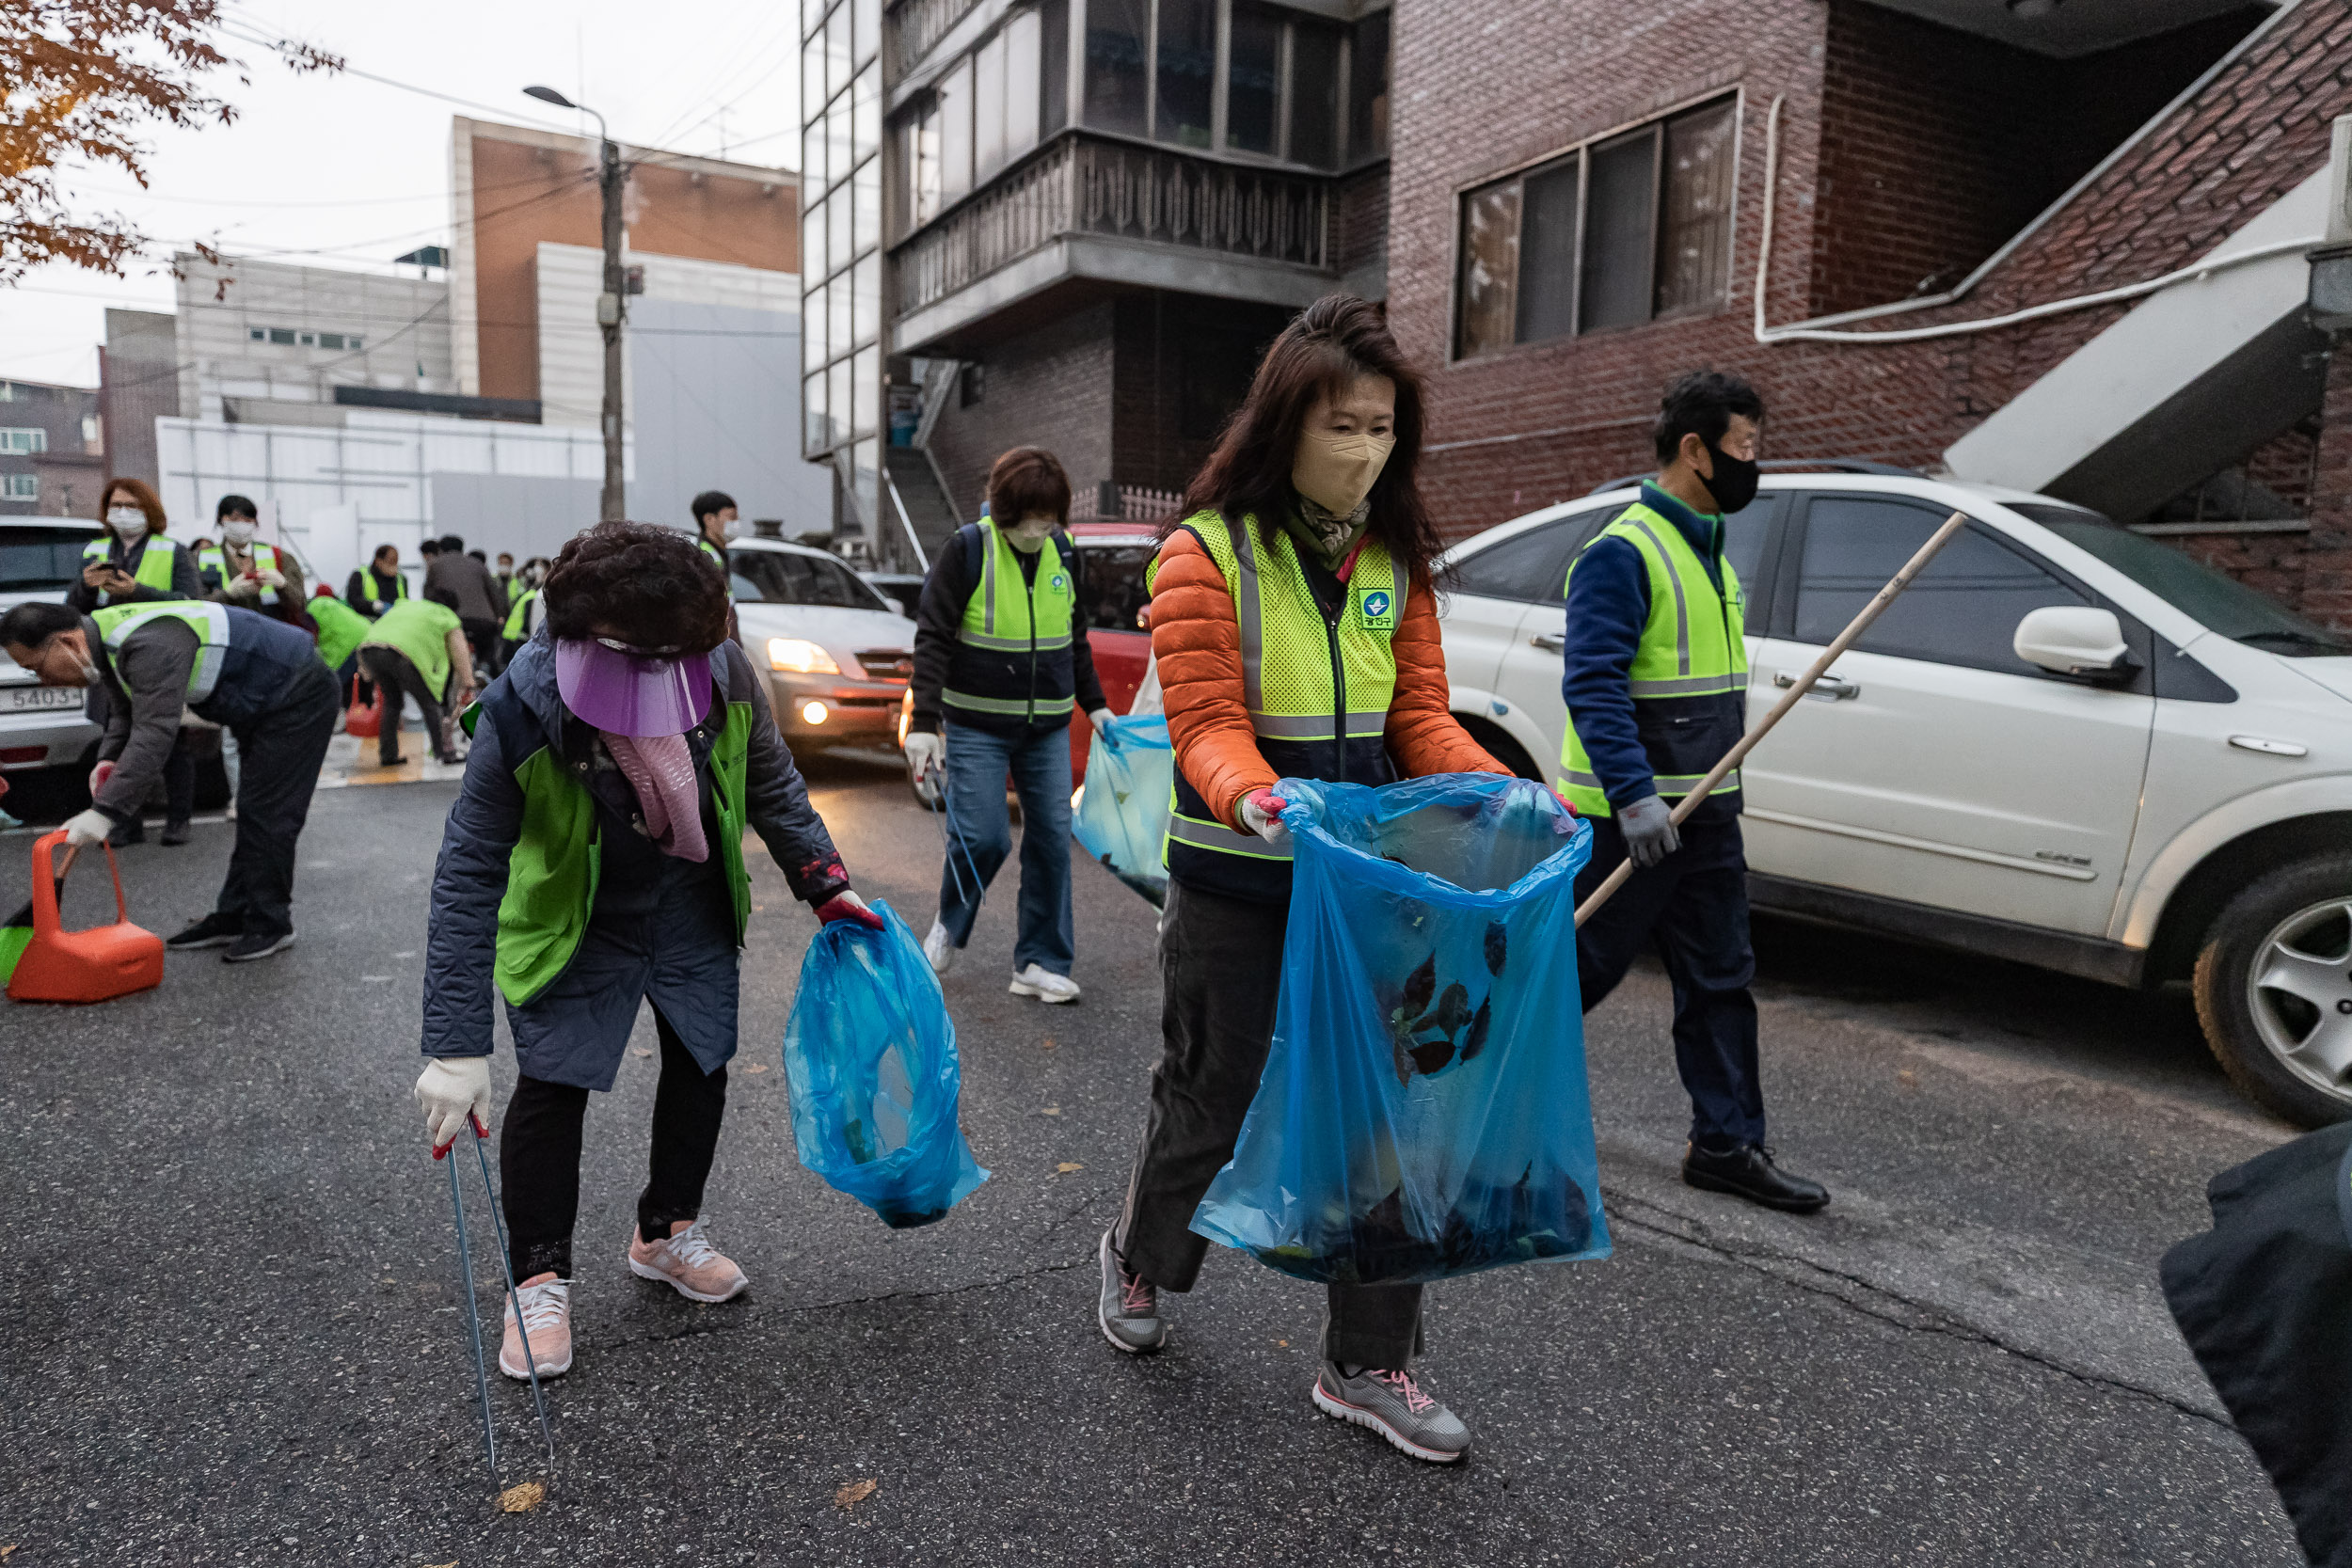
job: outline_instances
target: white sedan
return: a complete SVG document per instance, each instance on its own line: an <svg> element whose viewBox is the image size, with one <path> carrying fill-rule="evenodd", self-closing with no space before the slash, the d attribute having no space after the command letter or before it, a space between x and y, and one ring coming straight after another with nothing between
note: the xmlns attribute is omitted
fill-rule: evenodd
<svg viewBox="0 0 2352 1568"><path fill-rule="evenodd" d="M742 644L768 677L776 723L796 751L839 746L895 746L899 705L912 675L915 624L839 560L823 550L778 541L745 539L729 544L730 577Z"/></svg>

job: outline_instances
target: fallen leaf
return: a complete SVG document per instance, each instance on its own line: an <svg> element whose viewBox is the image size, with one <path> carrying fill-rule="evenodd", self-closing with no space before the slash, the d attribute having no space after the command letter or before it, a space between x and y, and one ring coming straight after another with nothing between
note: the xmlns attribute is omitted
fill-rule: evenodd
<svg viewBox="0 0 2352 1568"><path fill-rule="evenodd" d="M0 1559L3 1559L18 1550L18 1544L8 1544L0 1546ZM447 1568L455 1568L455 1564L447 1565Z"/></svg>
<svg viewBox="0 0 2352 1568"><path fill-rule="evenodd" d="M1044 1037L1041 1048L1046 1051L1051 1051L1057 1049L1057 1040L1052 1037Z"/></svg>
<svg viewBox="0 0 2352 1568"><path fill-rule="evenodd" d="M1288 1339L1278 1339L1277 1343L1279 1348L1288 1348Z"/></svg>
<svg viewBox="0 0 2352 1568"><path fill-rule="evenodd" d="M449 1563L433 1565L429 1565L429 1568L458 1568L458 1560L453 1560Z"/></svg>
<svg viewBox="0 0 2352 1568"><path fill-rule="evenodd" d="M546 1489L542 1482L526 1481L508 1488L501 1493L498 1499L501 1510L507 1513L522 1513L535 1510L545 1500Z"/></svg>
<svg viewBox="0 0 2352 1568"><path fill-rule="evenodd" d="M1917 1081L1915 1072L1911 1069L1900 1069L1898 1074L1899 1082L1906 1085L1915 1085Z"/></svg>
<svg viewBox="0 0 2352 1568"><path fill-rule="evenodd" d="M834 1496L834 1505L847 1512L874 1494L878 1488L878 1482L872 1479L863 1479L841 1486Z"/></svg>
<svg viewBox="0 0 2352 1568"><path fill-rule="evenodd" d="M1057 1174L1065 1175L1080 1171L1085 1168L1082 1164L1073 1162L1061 1162L1057 1166Z"/></svg>
<svg viewBox="0 0 2352 1568"><path fill-rule="evenodd" d="M632 1048L632 1054L639 1058L649 1058L655 1053L650 1048Z"/></svg>
<svg viewBox="0 0 2352 1568"><path fill-rule="evenodd" d="M747 1073L755 1075L765 1073L771 1070L769 1064L754 1062L746 1065L744 1069Z"/></svg>
<svg viewBox="0 0 2352 1568"><path fill-rule="evenodd" d="M1052 1117L1057 1117L1062 1113L1059 1105L1050 1105L1041 1109L1041 1115Z"/></svg>

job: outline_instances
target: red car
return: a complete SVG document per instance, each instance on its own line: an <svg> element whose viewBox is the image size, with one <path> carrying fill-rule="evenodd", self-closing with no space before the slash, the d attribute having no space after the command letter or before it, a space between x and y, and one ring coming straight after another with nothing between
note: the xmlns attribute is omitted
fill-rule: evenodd
<svg viewBox="0 0 2352 1568"><path fill-rule="evenodd" d="M1150 664L1151 647L1148 626L1150 594L1143 578L1158 546L1152 524L1112 521L1073 523L1068 531L1082 558L1086 601L1077 608L1105 699L1115 714L1129 711ZM1093 730L1085 713L1073 714L1070 734L1073 788L1084 780ZM902 747L911 721L913 696L910 689L903 701L898 734ZM930 803L929 784L916 786L916 794Z"/></svg>

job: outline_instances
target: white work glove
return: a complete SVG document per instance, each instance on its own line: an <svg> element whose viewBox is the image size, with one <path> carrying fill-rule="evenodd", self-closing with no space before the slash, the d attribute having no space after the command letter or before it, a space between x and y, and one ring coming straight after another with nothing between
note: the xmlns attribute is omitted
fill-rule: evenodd
<svg viewBox="0 0 2352 1568"><path fill-rule="evenodd" d="M936 732L910 732L904 743L904 753L913 778L918 783L931 771L944 771L946 749L944 736Z"/></svg>
<svg viewBox="0 0 2352 1568"><path fill-rule="evenodd" d="M1290 832L1279 820L1279 813L1286 808L1287 802L1269 789L1262 788L1251 792L1241 801L1240 816L1243 827L1277 846L1287 845L1291 839Z"/></svg>
<svg viewBox="0 0 2352 1568"><path fill-rule="evenodd" d="M116 761L100 761L93 768L88 778L88 791L94 800L117 768Z"/></svg>
<svg viewBox="0 0 2352 1568"><path fill-rule="evenodd" d="M414 1096L426 1116L429 1139L437 1154L468 1130L468 1119L484 1124L490 1105L490 1082L486 1056L432 1058L415 1085Z"/></svg>
<svg viewBox="0 0 2352 1568"><path fill-rule="evenodd" d="M117 825L112 817L93 807L77 814L63 824L69 847L77 848L103 843Z"/></svg>
<svg viewBox="0 0 2352 1568"><path fill-rule="evenodd" d="M258 582L272 589L280 589L284 587L286 580L282 573L275 569L268 569L258 572Z"/></svg>
<svg viewBox="0 0 2352 1568"><path fill-rule="evenodd" d="M238 575L228 578L222 587L225 596L236 599L247 599L257 596L262 587L260 580Z"/></svg>
<svg viewBox="0 0 2352 1568"><path fill-rule="evenodd" d="M1118 740L1110 734L1110 727L1114 715L1108 706L1089 710L1088 717L1095 731L1115 752L1118 748Z"/></svg>
<svg viewBox="0 0 2352 1568"><path fill-rule="evenodd" d="M1618 810L1617 818L1629 858L1638 868L1652 867L1680 847L1679 833L1672 821L1669 809L1661 798L1653 794Z"/></svg>

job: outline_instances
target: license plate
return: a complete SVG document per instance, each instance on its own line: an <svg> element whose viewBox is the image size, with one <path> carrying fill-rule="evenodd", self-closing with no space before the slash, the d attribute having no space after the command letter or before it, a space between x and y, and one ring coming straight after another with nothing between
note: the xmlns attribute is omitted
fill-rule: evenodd
<svg viewBox="0 0 2352 1568"><path fill-rule="evenodd" d="M85 702L85 692L74 688L37 687L9 689L6 694L6 710L12 712L45 710L80 709Z"/></svg>

